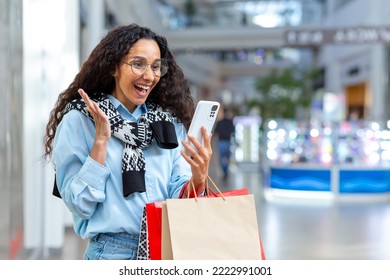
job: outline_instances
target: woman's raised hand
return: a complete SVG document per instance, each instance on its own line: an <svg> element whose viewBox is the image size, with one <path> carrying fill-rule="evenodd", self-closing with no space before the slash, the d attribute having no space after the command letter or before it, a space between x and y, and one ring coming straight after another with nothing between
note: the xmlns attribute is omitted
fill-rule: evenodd
<svg viewBox="0 0 390 280"><path fill-rule="evenodd" d="M98 162L103 165L105 164L108 143L111 136L111 129L108 117L100 108L97 103L91 100L87 94L83 89L79 89L78 91L80 95L84 101L86 105L86 109L90 114L94 120L96 131L95 137L92 149L90 152L90 156Z"/></svg>

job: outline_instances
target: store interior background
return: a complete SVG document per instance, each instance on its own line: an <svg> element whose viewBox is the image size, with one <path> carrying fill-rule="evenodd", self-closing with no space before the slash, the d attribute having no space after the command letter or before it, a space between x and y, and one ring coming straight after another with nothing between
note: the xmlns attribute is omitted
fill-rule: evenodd
<svg viewBox="0 0 390 280"><path fill-rule="evenodd" d="M195 100L206 99L219 101L236 113L236 132L229 181L222 181L215 154L210 175L224 189L248 187L255 196L262 239L268 259L390 259L390 179L389 78L390 8L386 0L263 0L256 1L206 0L0 0L0 80L2 84L0 135L0 213L0 259L80 259L85 242L74 236L71 227L71 217L60 201L51 195L54 174L52 166L42 161L43 148L42 137L47 118L59 93L68 85L91 50L111 26L133 22L147 26L166 37L190 83ZM344 42L321 41L319 30L351 30L343 34ZM274 70L282 72L291 69L298 89L271 77ZM267 92L259 92L258 84L267 79L274 82ZM325 177L310 177L309 186L303 181L317 172L323 172ZM356 179L367 183L351 187L350 181ZM290 110L283 110L281 105L286 96ZM302 174L303 180L291 177L289 171ZM317 73L313 78L302 79L311 70ZM371 27L364 37L358 27ZM307 107L303 106L307 97L311 100ZM316 184L322 190L311 189Z"/></svg>

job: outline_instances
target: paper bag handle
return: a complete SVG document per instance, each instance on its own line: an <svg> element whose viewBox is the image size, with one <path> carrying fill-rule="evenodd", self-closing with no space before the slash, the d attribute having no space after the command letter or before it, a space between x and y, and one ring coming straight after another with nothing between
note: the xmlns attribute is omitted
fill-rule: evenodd
<svg viewBox="0 0 390 280"><path fill-rule="evenodd" d="M212 184L217 191L221 196L223 199L224 201L225 199L225 197L221 191L217 186L214 181L213 181L209 175L208 176L208 180L211 181ZM208 191L212 191L207 182L206 184L206 192Z"/></svg>
<svg viewBox="0 0 390 280"><path fill-rule="evenodd" d="M217 191L220 195L220 197L224 200L226 200L225 197L215 183L210 177L208 174L205 189L206 189L206 193L208 194L210 190L212 192L211 188L209 186L208 181L211 181L212 184ZM194 196L196 202L198 197L199 196L197 196L194 184L192 178L190 181L190 184L194 193Z"/></svg>

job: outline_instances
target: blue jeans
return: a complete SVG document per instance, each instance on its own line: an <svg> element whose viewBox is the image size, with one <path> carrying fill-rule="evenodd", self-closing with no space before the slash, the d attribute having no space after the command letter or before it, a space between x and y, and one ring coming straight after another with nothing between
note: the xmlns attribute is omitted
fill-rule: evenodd
<svg viewBox="0 0 390 280"><path fill-rule="evenodd" d="M219 140L217 145L218 145L219 156L219 160L220 166L222 170L225 177L226 177L228 173L228 169L230 158L231 153L230 148L230 140Z"/></svg>
<svg viewBox="0 0 390 280"><path fill-rule="evenodd" d="M133 260L137 259L137 251L139 239L138 235L131 235L124 233L103 233L99 234L92 238L90 240L84 254L84 260Z"/></svg>

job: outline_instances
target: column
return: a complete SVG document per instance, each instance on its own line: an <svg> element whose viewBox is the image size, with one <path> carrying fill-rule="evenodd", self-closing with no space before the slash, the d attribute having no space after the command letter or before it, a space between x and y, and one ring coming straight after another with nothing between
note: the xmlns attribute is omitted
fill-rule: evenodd
<svg viewBox="0 0 390 280"><path fill-rule="evenodd" d="M37 249L36 258L45 258L49 248L59 248L63 246L66 209L63 202L51 194L54 180L54 170L52 164L42 161L44 150L42 141L50 112L58 96L69 84L73 79L79 68L79 0L23 0L23 32L24 52L23 56L24 74L23 119L23 139L24 159L23 164L24 184L24 226L25 230L24 239L26 249Z"/></svg>

